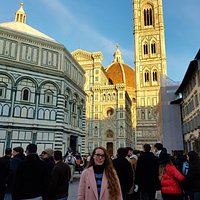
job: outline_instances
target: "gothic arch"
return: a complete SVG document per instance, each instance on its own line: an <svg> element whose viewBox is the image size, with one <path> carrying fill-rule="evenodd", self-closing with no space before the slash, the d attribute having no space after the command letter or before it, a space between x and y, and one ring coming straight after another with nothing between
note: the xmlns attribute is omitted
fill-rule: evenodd
<svg viewBox="0 0 200 200"><path fill-rule="evenodd" d="M142 52L144 56L149 54L149 41L146 39L144 39L142 43Z"/></svg>
<svg viewBox="0 0 200 200"><path fill-rule="evenodd" d="M141 14L142 18L143 24L144 27L153 26L154 24L154 7L152 3L150 2L145 2L145 4L143 4L142 9L142 16Z"/></svg>
<svg viewBox="0 0 200 200"><path fill-rule="evenodd" d="M157 52L157 43L153 38L150 42L150 50L151 54L156 54Z"/></svg>
<svg viewBox="0 0 200 200"><path fill-rule="evenodd" d="M158 80L158 70L155 68L153 68L151 74L152 72L151 76L152 74L152 80L153 82L157 82Z"/></svg>
<svg viewBox="0 0 200 200"><path fill-rule="evenodd" d="M145 83L150 82L150 70L148 69L144 69L143 74L144 79L143 77L143 79Z"/></svg>

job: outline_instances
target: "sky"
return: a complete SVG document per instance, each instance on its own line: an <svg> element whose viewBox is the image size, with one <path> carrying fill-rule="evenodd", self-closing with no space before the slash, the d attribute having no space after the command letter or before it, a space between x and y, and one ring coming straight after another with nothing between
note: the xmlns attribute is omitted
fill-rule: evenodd
<svg viewBox="0 0 200 200"><path fill-rule="evenodd" d="M62 44L71 52L79 48L92 52L101 51L103 54L102 66L107 67L113 61L113 54L116 49L116 44L118 44L123 56L124 62L134 68L134 49L132 0L46 0L23 0L24 4L24 9L27 16L27 24L53 38ZM170 79L181 82L188 67L190 61L193 60L200 47L200 0L163 0L163 8L165 32L165 40L167 64L167 74ZM15 13L19 8L21 0L0 0L0 23L9 22L14 20Z"/></svg>

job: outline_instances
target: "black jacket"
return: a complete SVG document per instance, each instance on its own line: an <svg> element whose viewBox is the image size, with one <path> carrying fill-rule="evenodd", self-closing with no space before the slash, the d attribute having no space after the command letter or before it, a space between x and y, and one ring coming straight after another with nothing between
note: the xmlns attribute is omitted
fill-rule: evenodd
<svg viewBox="0 0 200 200"><path fill-rule="evenodd" d="M160 188L159 187L158 170L158 159L154 155L152 152L143 152L141 156L138 158L136 170L135 181L135 185L136 183L139 187L139 191L146 192L151 192L155 191Z"/></svg>
<svg viewBox="0 0 200 200"><path fill-rule="evenodd" d="M133 184L133 171L130 163L127 159L122 157L119 157L113 160L113 164L118 176L120 183L121 189L123 194L128 192L131 188Z"/></svg>
<svg viewBox="0 0 200 200"><path fill-rule="evenodd" d="M69 181L71 177L70 169L69 165L61 161L56 164L52 170L50 176L49 186L48 199L56 200L57 199L68 196L68 193Z"/></svg>
<svg viewBox="0 0 200 200"><path fill-rule="evenodd" d="M189 164L189 169L185 179L183 183L183 187L186 191L193 192L200 192L200 160L198 160L200 159L196 160Z"/></svg>
<svg viewBox="0 0 200 200"><path fill-rule="evenodd" d="M48 170L47 166L44 162L40 160L39 156L36 154L31 154L26 156L25 160L20 163L16 171L15 182L14 180L13 198L14 200L23 199L35 198L36 197L41 196L45 197L47 193L48 179Z"/></svg>
<svg viewBox="0 0 200 200"><path fill-rule="evenodd" d="M7 178L7 185L6 192L8 193L12 193L13 191L13 186L16 172L17 168L21 162L25 159L25 155L23 154L19 154L15 155L12 159L11 157L10 163L9 174Z"/></svg>
<svg viewBox="0 0 200 200"><path fill-rule="evenodd" d="M5 156L1 158L0 159L0 199L4 199L5 189L6 191L6 186L7 178L9 174L9 170L10 158L9 156Z"/></svg>

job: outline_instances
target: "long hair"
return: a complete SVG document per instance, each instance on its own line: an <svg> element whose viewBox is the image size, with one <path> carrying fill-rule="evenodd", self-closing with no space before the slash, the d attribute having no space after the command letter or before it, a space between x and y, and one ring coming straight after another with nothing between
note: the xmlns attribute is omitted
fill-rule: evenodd
<svg viewBox="0 0 200 200"><path fill-rule="evenodd" d="M111 160L109 155L107 151L104 147L96 147L93 151L89 162L88 163L87 168L88 168L95 165L94 159L94 155L97 149L101 149L104 152L105 158L104 164L105 168L105 174L107 178L108 182L109 194L109 199L112 200L117 200L118 195L119 195L120 187L118 183L117 176L116 172L115 171Z"/></svg>
<svg viewBox="0 0 200 200"><path fill-rule="evenodd" d="M166 171L166 165L168 164L173 165L173 164L170 158L170 155L166 154L168 153L164 153L160 156L159 160L160 158L159 163L159 180L162 180L162 178Z"/></svg>

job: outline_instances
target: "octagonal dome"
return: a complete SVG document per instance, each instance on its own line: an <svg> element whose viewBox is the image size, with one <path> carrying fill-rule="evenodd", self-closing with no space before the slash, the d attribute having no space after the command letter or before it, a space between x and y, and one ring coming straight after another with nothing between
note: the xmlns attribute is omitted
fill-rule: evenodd
<svg viewBox="0 0 200 200"><path fill-rule="evenodd" d="M109 65L106 69L107 74L110 79L112 80L113 84L118 84L122 83L126 84L127 87L131 87L135 88L136 87L136 83L135 70L128 65L123 63L122 55L120 51L118 45L117 48L114 54L114 59L111 65Z"/></svg>

